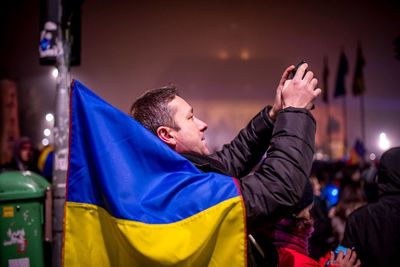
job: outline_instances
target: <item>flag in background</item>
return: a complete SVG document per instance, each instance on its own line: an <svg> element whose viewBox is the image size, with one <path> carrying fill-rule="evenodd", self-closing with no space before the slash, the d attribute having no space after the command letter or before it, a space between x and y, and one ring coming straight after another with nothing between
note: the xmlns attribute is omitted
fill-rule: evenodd
<svg viewBox="0 0 400 267"><path fill-rule="evenodd" d="M363 162L366 154L366 149L363 142L359 139L357 139L354 145L350 151L349 159L347 160L347 164L350 165L357 165Z"/></svg>
<svg viewBox="0 0 400 267"><path fill-rule="evenodd" d="M52 181L53 172L54 152L54 147L51 145L47 145L49 146L44 147L40 153L38 161L38 168L43 176L50 181Z"/></svg>
<svg viewBox="0 0 400 267"><path fill-rule="evenodd" d="M323 94L323 100L325 103L329 103L328 86L329 71L328 64L328 60L327 56L324 56L323 69L323 77L322 75L323 81L323 86L322 90Z"/></svg>
<svg viewBox="0 0 400 267"><path fill-rule="evenodd" d="M214 173L202 173L187 160L176 153L154 135L129 116L113 107L98 97L78 81L74 81L71 89L70 146L70 153L65 210L63 252L63 266L237 266L246 266L246 247L245 216L241 195L233 178Z"/></svg>
<svg viewBox="0 0 400 267"><path fill-rule="evenodd" d="M348 61L344 51L342 51L340 57L338 69L337 74L335 90L334 95L336 97L344 95L346 95L346 91L345 78L348 72Z"/></svg>
<svg viewBox="0 0 400 267"><path fill-rule="evenodd" d="M365 60L362 51L361 45L359 44L358 43L357 52L357 56L355 68L352 90L354 96L361 95L365 92L365 85L363 72L363 68L365 64Z"/></svg>

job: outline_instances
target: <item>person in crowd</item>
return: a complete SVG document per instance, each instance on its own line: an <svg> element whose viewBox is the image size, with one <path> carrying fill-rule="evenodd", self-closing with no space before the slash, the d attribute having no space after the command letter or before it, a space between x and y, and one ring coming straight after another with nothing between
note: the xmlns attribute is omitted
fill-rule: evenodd
<svg viewBox="0 0 400 267"><path fill-rule="evenodd" d="M17 139L14 144L13 157L10 162L7 163L2 166L2 171L14 170L23 171L31 171L36 173L40 173L37 164L37 159L32 141L29 137L22 137Z"/></svg>
<svg viewBox="0 0 400 267"><path fill-rule="evenodd" d="M377 177L377 162L372 161L370 164L366 164L362 170L361 173L362 180L364 185L364 189L367 200L368 203L375 202L378 200L379 194L379 189L376 177Z"/></svg>
<svg viewBox="0 0 400 267"><path fill-rule="evenodd" d="M328 216L328 208L325 201L321 197L321 185L316 175L312 175L310 179L312 186L313 186L314 200L313 206L311 210L311 214L314 222L314 231L312 235L309 240L309 254L312 258L317 260L337 245L333 232L330 219Z"/></svg>
<svg viewBox="0 0 400 267"><path fill-rule="evenodd" d="M360 182L352 182L354 183L347 184L340 192L339 200L337 206L332 209L331 214L331 221L333 232L339 244L342 242L346 224L347 219L350 214L367 203L365 193Z"/></svg>
<svg viewBox="0 0 400 267"><path fill-rule="evenodd" d="M216 172L236 177L243 197L246 212L248 233L251 234L268 222L274 222L286 214L290 213L301 197L310 172L314 152L315 132L315 121L309 110L317 96L321 93L321 89L317 88L317 81L311 71L306 71L308 64L303 64L298 69L293 79L289 80L288 76L295 67L291 66L284 71L277 89L274 106L267 106L256 115L231 143L224 145L221 150L211 154L206 143L205 135L208 125L195 116L193 109L178 93L175 88L160 88L149 91L135 101L131 109L131 116L157 136L171 148L185 157L201 170L205 172ZM249 255L249 266L265 266L266 259L252 252L255 246L251 241L248 247ZM253 172L253 168L258 164L267 151L267 155Z"/></svg>
<svg viewBox="0 0 400 267"><path fill-rule="evenodd" d="M344 235L343 242L344 246L354 247L364 266L372 266L376 267L383 266L398 266L398 254L400 250L400 159L400 147L395 147L387 151L382 155L378 169L378 183L380 194L377 202L368 204L351 214L348 218Z"/></svg>
<svg viewBox="0 0 400 267"><path fill-rule="evenodd" d="M308 184L300 201L293 213L280 220L272 229L271 238L277 250L279 260L278 267L295 267L312 266L316 267L333 266L349 267L352 266L361 266L361 262L357 258L357 253L349 249L344 249L347 253L340 252L336 255L330 250L326 256L320 258L318 262L309 256L308 241L314 230L314 224L311 212L313 204L313 189L310 183Z"/></svg>

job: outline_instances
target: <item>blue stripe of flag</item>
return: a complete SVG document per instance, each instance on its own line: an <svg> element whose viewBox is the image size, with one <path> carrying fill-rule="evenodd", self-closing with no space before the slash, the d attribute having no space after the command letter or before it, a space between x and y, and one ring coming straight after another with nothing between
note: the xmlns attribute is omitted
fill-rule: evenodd
<svg viewBox="0 0 400 267"><path fill-rule="evenodd" d="M70 156L68 176L67 201L93 204L104 208L114 217L152 224L160 224L176 222L194 215L223 201L239 195L238 190L232 178L227 176L214 173L202 173L187 160L175 152L131 117L115 108L97 96L78 81L74 81L71 92L71 115Z"/></svg>

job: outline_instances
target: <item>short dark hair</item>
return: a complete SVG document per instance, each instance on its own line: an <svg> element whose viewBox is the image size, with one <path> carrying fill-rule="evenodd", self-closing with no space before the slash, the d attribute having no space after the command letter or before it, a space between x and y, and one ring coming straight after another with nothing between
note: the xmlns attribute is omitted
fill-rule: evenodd
<svg viewBox="0 0 400 267"><path fill-rule="evenodd" d="M158 127L163 126L167 126L179 130L173 119L173 111L168 108L168 104L177 96L180 96L177 90L173 85L164 87L153 89L146 92L141 96L137 99L134 102L131 106L130 115L139 122L146 128L155 134L157 134Z"/></svg>

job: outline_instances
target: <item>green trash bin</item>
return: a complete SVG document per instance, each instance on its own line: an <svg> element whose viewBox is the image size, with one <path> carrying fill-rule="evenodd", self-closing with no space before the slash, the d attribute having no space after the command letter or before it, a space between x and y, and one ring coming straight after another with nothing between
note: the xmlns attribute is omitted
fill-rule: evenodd
<svg viewBox="0 0 400 267"><path fill-rule="evenodd" d="M44 228L44 221L51 225L51 214L47 214L47 210L51 211L51 194L50 185L46 179L34 173L30 172L9 171L0 174L0 267L11 267L15 266L24 267L37 267L45 266L44 253L44 241L51 241L51 230ZM46 218L43 216L46 208Z"/></svg>

